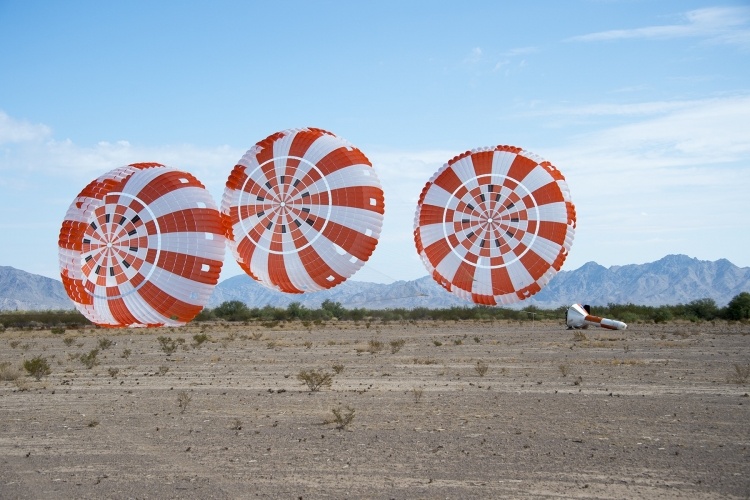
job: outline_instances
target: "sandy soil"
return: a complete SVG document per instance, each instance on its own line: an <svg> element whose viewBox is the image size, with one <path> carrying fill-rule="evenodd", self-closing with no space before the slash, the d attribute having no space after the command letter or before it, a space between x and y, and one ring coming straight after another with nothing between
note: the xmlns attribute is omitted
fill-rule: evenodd
<svg viewBox="0 0 750 500"><path fill-rule="evenodd" d="M723 324L633 325L624 333L589 329L578 339L558 323L352 323L330 322L326 325L194 325L180 329L71 331L56 335L46 331L0 333L0 363L5 362L5 378L11 378L24 360L40 354L48 360L53 373L38 380L25 375L0 382L0 498L549 498L749 498L750 494L750 383L732 380L736 366L750 366L750 326ZM296 377L302 369L333 373L333 384L314 393ZM97 347L102 336L114 343L98 353L98 365L88 369L78 357ZM167 356L156 339L159 335L186 340L173 354ZM353 408L354 419L341 430L332 422L336 408L344 415ZM193 336L202 332L212 339L195 347ZM486 364L486 374L480 375L477 362ZM191 399L180 407L180 397Z"/></svg>

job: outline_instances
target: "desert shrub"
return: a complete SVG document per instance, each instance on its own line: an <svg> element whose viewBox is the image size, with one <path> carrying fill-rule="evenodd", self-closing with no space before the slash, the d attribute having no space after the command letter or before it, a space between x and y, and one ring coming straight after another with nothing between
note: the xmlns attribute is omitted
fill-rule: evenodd
<svg viewBox="0 0 750 500"><path fill-rule="evenodd" d="M36 380L40 380L43 376L47 376L51 373L51 369L46 359L40 356L37 356L29 360L25 360L23 364L24 368L29 374L29 375L34 376Z"/></svg>
<svg viewBox="0 0 750 500"><path fill-rule="evenodd" d="M63 337L63 342L66 346L70 346L75 342L75 338L73 337L65 337L64 339Z"/></svg>
<svg viewBox="0 0 750 500"><path fill-rule="evenodd" d="M566 377L569 373L569 369L568 365L562 364L558 366L558 367L563 377Z"/></svg>
<svg viewBox="0 0 750 500"><path fill-rule="evenodd" d="M128 359L132 352L130 349L126 348L127 349L124 349L121 355L121 358Z"/></svg>
<svg viewBox="0 0 750 500"><path fill-rule="evenodd" d="M114 367L110 367L108 370L108 373L112 378L116 378L119 372L119 368Z"/></svg>
<svg viewBox="0 0 750 500"><path fill-rule="evenodd" d="M199 347L204 343L211 339L210 338L207 334L204 333L194 334L193 338L194 344L193 342L193 347Z"/></svg>
<svg viewBox="0 0 750 500"><path fill-rule="evenodd" d="M337 429L342 430L346 428L353 420L355 415L355 409L348 405L344 408L333 408L331 411L334 417L326 423L335 423Z"/></svg>
<svg viewBox="0 0 750 500"><path fill-rule="evenodd" d="M98 340L98 345L101 350L105 350L112 346L113 345L113 341L106 337L103 337Z"/></svg>
<svg viewBox="0 0 750 500"><path fill-rule="evenodd" d="M443 345L441 341L437 340L432 340L433 344L437 347L439 347Z"/></svg>
<svg viewBox="0 0 750 500"><path fill-rule="evenodd" d="M371 354L375 354L383 350L384 346L383 342L375 339L371 339L368 343L368 346L367 351L371 353Z"/></svg>
<svg viewBox="0 0 750 500"><path fill-rule="evenodd" d="M18 379L21 375L20 370L14 366L9 362L0 362L0 381L14 381Z"/></svg>
<svg viewBox="0 0 750 500"><path fill-rule="evenodd" d="M64 334L65 332L65 328L63 327L52 327L50 330L52 334L57 334L55 335Z"/></svg>
<svg viewBox="0 0 750 500"><path fill-rule="evenodd" d="M734 372L728 377L728 381L736 384L741 385L746 383L750 377L750 365L733 364Z"/></svg>
<svg viewBox="0 0 750 500"><path fill-rule="evenodd" d="M411 390L412 395L415 403L419 403L422 397L423 393L423 388L417 387L413 387Z"/></svg>
<svg viewBox="0 0 750 500"><path fill-rule="evenodd" d="M332 385L333 375L327 372L312 370L303 370L298 373L297 378L306 384L311 392L317 392L323 387L329 387Z"/></svg>
<svg viewBox="0 0 750 500"><path fill-rule="evenodd" d="M81 354L79 358L81 362L85 365L88 370L99 364L97 357L100 350L95 348L85 354Z"/></svg>
<svg viewBox="0 0 750 500"><path fill-rule="evenodd" d="M166 375L166 373L168 373L170 368L168 366L162 365L158 367L157 375L162 376Z"/></svg>
<svg viewBox="0 0 750 500"><path fill-rule="evenodd" d="M172 354L180 346L178 345L184 344L185 340L181 338L173 339L170 337L163 336L159 336L157 339L163 352L164 352L168 355Z"/></svg>
<svg viewBox="0 0 750 500"><path fill-rule="evenodd" d="M332 368L335 374L339 374L343 372L344 368L345 368L343 364L337 363L333 365Z"/></svg>
<svg viewBox="0 0 750 500"><path fill-rule="evenodd" d="M391 353L394 354L399 352L401 348L405 345L405 340L403 339L398 339L390 342L391 349Z"/></svg>
<svg viewBox="0 0 750 500"><path fill-rule="evenodd" d="M183 390L178 393L177 398L178 406L180 409L180 413L184 413L192 400L192 396L188 392Z"/></svg>
<svg viewBox="0 0 750 500"><path fill-rule="evenodd" d="M573 333L573 341L579 342L588 340L588 338L584 332L579 330L575 330Z"/></svg>
<svg viewBox="0 0 750 500"><path fill-rule="evenodd" d="M480 377L482 377L487 373L489 366L484 361L480 360L478 360L475 365L475 370Z"/></svg>

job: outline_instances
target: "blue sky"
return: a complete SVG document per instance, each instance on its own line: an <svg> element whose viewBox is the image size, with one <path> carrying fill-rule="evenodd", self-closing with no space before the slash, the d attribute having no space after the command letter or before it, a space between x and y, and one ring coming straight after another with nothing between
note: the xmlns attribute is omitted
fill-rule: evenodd
<svg viewBox="0 0 750 500"><path fill-rule="evenodd" d="M230 169L254 143L279 130L308 126L325 128L355 144L371 159L386 192L386 216L378 249L353 279L380 282L415 279L427 274L413 246L412 227L417 198L425 182L447 159L472 148L510 143L533 152L554 163L567 178L578 215L576 238L564 269L573 270L592 260L606 266L649 262L675 252L707 260L725 258L742 267L750 265L750 3L743 1L556 0L520 2L357 2L131 1L127 2L0 0L0 264L58 278L57 236L68 205L87 183L114 167L151 160L191 172L205 183L219 204ZM242 273L228 252L221 279Z"/></svg>

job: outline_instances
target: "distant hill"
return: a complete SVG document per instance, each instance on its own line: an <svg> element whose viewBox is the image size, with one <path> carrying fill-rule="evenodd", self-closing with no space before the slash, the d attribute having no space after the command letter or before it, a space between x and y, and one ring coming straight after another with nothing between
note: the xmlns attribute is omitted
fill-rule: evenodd
<svg viewBox="0 0 750 500"><path fill-rule="evenodd" d="M657 261L648 264L604 267L592 261L575 270L559 272L543 290L531 298L511 307L520 308L532 305L542 308L554 308L579 302L593 305L622 304L630 303L649 306L670 305L711 297L721 308L740 292L750 292L750 267L739 268L725 259L714 261L703 261L683 255L669 255ZM389 284L378 284L350 280L330 290L300 295L290 295L270 290L245 275L226 279L217 285L207 307L215 307L225 301L239 300L253 307L273 306L286 307L293 302L298 302L309 308L318 308L324 300L342 303L343 307L376 309L424 307L428 308L467 307L472 305L447 292L428 276L412 281L399 281ZM0 265L0 310L69 309L73 307L59 281Z"/></svg>
<svg viewBox="0 0 750 500"><path fill-rule="evenodd" d="M7 266L0 266L0 310L48 310L73 309L74 305L67 295L61 281L30 273Z"/></svg>
<svg viewBox="0 0 750 500"><path fill-rule="evenodd" d="M639 265L614 266L606 268L592 261L575 270L559 272L543 290L529 299L511 307L520 308L532 305L542 308L554 308L579 302L595 305L631 303L650 306L671 305L706 298L714 299L718 305L723 307L738 293L750 290L750 268L740 268L725 259L713 262L700 260L682 255L669 255L655 262ZM412 281L398 281L387 285L350 281L330 290L302 295L288 295L273 291L259 284L247 276L236 276L219 283L209 303L210 308L228 300L239 300L253 307L271 306L285 307L292 302L298 302L310 308L317 308L325 299L337 302L348 308L441 308L472 305L447 292L428 276Z"/></svg>

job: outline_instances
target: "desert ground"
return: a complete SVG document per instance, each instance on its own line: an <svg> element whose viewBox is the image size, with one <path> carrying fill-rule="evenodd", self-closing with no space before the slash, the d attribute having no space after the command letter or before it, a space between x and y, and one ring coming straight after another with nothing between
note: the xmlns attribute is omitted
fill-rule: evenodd
<svg viewBox="0 0 750 500"><path fill-rule="evenodd" d="M328 322L322 325L296 323L207 323L177 328L110 330L89 328L64 332L4 330L0 340L0 499L103 498L559 498L750 498L750 381L744 371L750 364L750 325L719 322L631 325L627 331L566 330L560 322ZM22 361L44 356L52 372L37 379L24 371ZM313 391L298 375L331 375L330 384Z"/></svg>

